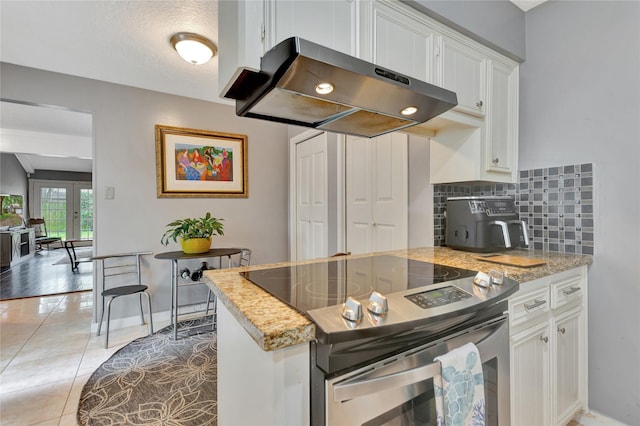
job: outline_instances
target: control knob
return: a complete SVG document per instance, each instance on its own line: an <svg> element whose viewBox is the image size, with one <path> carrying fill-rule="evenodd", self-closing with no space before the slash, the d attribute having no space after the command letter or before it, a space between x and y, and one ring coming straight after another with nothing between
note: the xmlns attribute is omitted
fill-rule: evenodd
<svg viewBox="0 0 640 426"><path fill-rule="evenodd" d="M353 297L349 296L343 306L341 316L349 321L355 322L359 322L362 320L363 316L362 306L360 302Z"/></svg>
<svg viewBox="0 0 640 426"><path fill-rule="evenodd" d="M387 298L380 293L374 290L370 296L367 308L371 313L378 315L385 315L388 311L388 305Z"/></svg>

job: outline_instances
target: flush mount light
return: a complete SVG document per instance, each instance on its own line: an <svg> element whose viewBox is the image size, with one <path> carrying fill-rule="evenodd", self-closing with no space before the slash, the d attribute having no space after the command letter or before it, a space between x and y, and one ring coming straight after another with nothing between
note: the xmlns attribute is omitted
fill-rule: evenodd
<svg viewBox="0 0 640 426"><path fill-rule="evenodd" d="M208 39L195 33L179 32L170 37L170 43L182 58L187 62L198 65L208 62L217 52L217 48L215 44Z"/></svg>
<svg viewBox="0 0 640 426"><path fill-rule="evenodd" d="M404 108L401 112L401 114L406 116L415 114L418 110L417 108L413 106L411 106Z"/></svg>
<svg viewBox="0 0 640 426"><path fill-rule="evenodd" d="M331 93L334 89L334 86L330 83L320 83L315 86L315 90L317 93L322 95Z"/></svg>

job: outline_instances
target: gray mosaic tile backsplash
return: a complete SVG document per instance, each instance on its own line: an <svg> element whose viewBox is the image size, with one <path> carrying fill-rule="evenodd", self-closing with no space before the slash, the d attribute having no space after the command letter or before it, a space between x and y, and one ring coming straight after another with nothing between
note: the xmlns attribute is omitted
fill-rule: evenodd
<svg viewBox="0 0 640 426"><path fill-rule="evenodd" d="M531 249L562 253L593 254L594 244L593 199L593 167L591 163L520 171L518 184L480 184L476 185L440 184L434 186L434 246L445 246L445 232L446 226L444 214L447 197L462 196L508 195L513 197L520 213L520 219L527 222Z"/></svg>

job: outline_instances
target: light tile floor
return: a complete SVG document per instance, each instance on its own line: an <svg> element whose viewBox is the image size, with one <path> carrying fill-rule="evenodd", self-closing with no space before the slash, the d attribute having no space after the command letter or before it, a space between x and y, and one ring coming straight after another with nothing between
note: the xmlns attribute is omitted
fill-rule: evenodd
<svg viewBox="0 0 640 426"><path fill-rule="evenodd" d="M0 422L1 426L54 425L76 425L76 413L81 390L94 370L125 344L148 333L148 327L143 325L110 331L110 348L104 349L104 334L99 337L90 331L93 306L93 296L91 292L4 301L0 301ZM158 330L167 324L154 324L154 329Z"/></svg>

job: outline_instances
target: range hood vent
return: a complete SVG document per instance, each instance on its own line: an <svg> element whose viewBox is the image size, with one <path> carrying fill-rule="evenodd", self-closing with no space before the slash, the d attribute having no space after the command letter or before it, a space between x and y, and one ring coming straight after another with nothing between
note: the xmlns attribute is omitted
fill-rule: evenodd
<svg viewBox="0 0 640 426"><path fill-rule="evenodd" d="M222 96L236 100L236 113L240 116L256 118L359 136L373 137L423 123L443 113L457 105L457 98L454 92L417 80L297 37L293 37L283 41L270 50L261 58L261 70L239 68L223 91Z"/></svg>

